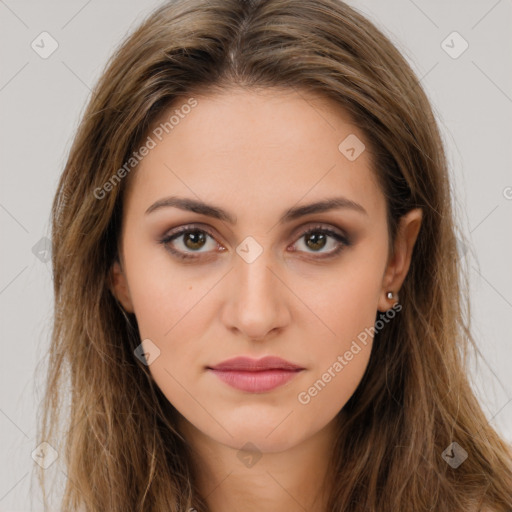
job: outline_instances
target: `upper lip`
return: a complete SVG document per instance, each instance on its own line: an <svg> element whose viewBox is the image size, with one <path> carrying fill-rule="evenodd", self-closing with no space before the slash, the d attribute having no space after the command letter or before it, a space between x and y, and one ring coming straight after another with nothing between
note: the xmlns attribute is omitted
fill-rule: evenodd
<svg viewBox="0 0 512 512"><path fill-rule="evenodd" d="M267 356L259 359L255 359L247 357L237 357L226 360L214 366L207 367L208 369L230 371L228 370L249 371L275 370L277 369L295 371L304 369L304 368L276 356Z"/></svg>

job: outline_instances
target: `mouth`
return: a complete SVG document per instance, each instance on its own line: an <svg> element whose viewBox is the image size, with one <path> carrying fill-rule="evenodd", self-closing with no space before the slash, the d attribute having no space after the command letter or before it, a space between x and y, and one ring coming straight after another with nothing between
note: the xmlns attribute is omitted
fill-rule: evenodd
<svg viewBox="0 0 512 512"><path fill-rule="evenodd" d="M214 374L225 383L234 388L245 392L258 393L268 392L283 385L291 380L299 373L305 369L295 364L280 358L272 356L268 356L261 359L257 360L246 357L239 357L225 361L207 369Z"/></svg>

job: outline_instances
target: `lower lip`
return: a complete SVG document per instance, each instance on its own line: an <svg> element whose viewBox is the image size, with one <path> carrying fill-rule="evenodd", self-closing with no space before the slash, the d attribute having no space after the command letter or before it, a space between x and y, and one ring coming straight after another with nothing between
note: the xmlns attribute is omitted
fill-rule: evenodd
<svg viewBox="0 0 512 512"><path fill-rule="evenodd" d="M239 390L254 393L258 393L270 391L286 383L295 377L301 370L277 370L251 371L219 370L210 369L216 376L229 385Z"/></svg>

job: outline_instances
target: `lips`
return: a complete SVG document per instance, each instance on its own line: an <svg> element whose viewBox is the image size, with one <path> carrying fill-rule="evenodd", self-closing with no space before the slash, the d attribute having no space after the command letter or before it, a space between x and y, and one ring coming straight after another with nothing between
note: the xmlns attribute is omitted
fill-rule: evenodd
<svg viewBox="0 0 512 512"><path fill-rule="evenodd" d="M212 367L207 367L207 369L217 376L221 381L238 390L253 393L261 393L268 392L288 382L304 369L304 368L278 357L272 356L268 356L257 360L245 357L239 357L227 360Z"/></svg>
<svg viewBox="0 0 512 512"><path fill-rule="evenodd" d="M230 371L253 371L276 370L284 370L295 371L305 369L290 362L275 356L267 356L257 360L246 357L236 357L220 363L212 367L208 367L208 369Z"/></svg>

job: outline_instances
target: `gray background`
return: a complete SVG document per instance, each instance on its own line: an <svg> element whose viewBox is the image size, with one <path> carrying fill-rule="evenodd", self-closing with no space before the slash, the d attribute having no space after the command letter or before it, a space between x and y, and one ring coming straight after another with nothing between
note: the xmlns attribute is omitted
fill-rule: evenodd
<svg viewBox="0 0 512 512"><path fill-rule="evenodd" d="M49 212L53 194L89 93L117 42L160 2L151 0L139 1L62 0L58 1L0 0L0 102L1 114L0 131L1 156L0 219L1 233L0 302L3 356L0 360L0 511L42 510L37 487L30 489L30 475L35 463L30 456L35 447L35 408L42 395L42 384L33 372L47 349L52 316L51 269L43 239L50 236ZM460 230L470 242L459 249L467 253L471 290L473 328L484 360L472 361L472 381L489 420L506 439L512 442L512 350L510 322L512 310L512 251L511 232L512 208L512 35L512 0L414 0L352 0L348 2L368 16L395 42L417 73L436 111L445 141L453 179L453 192ZM44 60L30 45L45 30L59 43L56 51ZM456 31L470 46L460 55L464 42L459 36L448 36Z"/></svg>

